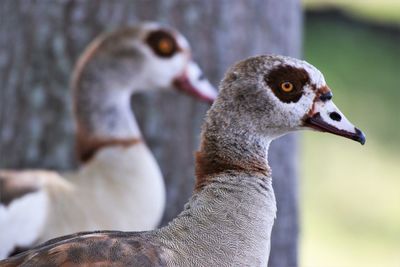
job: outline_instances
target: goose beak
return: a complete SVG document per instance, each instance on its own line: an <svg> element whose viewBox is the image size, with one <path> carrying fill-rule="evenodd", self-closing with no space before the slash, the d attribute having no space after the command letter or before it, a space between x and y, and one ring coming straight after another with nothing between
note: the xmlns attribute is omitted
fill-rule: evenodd
<svg viewBox="0 0 400 267"><path fill-rule="evenodd" d="M356 128L340 111L333 102L332 100L321 100L322 98L317 100L314 104L313 108L305 118L304 121L304 126L311 128L317 131L326 132L330 133L354 140L364 145L366 141L366 138L362 131Z"/></svg>
<svg viewBox="0 0 400 267"><path fill-rule="evenodd" d="M174 79L173 84L175 88L204 101L209 103L213 103L217 96L217 91L203 75L201 70L197 64L192 61L190 61L183 74L179 76Z"/></svg>

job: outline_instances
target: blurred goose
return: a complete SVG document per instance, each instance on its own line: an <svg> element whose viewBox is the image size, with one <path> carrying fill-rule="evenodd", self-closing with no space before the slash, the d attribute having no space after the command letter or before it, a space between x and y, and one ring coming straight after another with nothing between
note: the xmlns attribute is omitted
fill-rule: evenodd
<svg viewBox="0 0 400 267"><path fill-rule="evenodd" d="M152 230L158 225L163 214L165 202L165 188L160 170L152 154L144 142L130 106L130 94L153 89L165 89L173 87L210 103L216 96L216 91L204 76L198 66L191 59L191 52L187 40L177 31L152 23L146 23L136 27L123 29L100 36L91 43L79 59L74 72L72 84L74 108L77 127L77 149L79 157L83 164L77 172L63 175L49 171L0 171L0 258L4 258L16 249L28 247L51 238L76 232L102 229L135 230Z"/></svg>
<svg viewBox="0 0 400 267"><path fill-rule="evenodd" d="M79 233L52 240L20 255L1 262L0 266L44 266L50 264L65 266L75 265L88 266L94 264L120 266L267 266L270 247L270 236L276 212L276 206L271 177L271 171L267 161L268 148L272 140L289 132L304 129L311 129L335 134L352 139L364 144L365 138L361 131L354 127L337 108L331 100L332 94L321 73L314 67L304 61L282 56L258 56L239 62L228 71L220 86L220 93L208 113L203 126L200 148L196 158L196 171L197 181L193 195L185 207L184 211L168 225L160 229L146 232L130 232L110 231Z"/></svg>

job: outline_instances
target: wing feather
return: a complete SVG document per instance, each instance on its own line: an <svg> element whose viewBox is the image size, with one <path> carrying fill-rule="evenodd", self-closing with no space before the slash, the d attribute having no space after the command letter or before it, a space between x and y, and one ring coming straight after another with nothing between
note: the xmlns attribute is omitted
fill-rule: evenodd
<svg viewBox="0 0 400 267"><path fill-rule="evenodd" d="M37 170L33 171L28 170L24 171L0 170L0 259L4 258L10 255L19 248L31 247L34 242L38 239L46 222L49 202L49 197L47 193L48 186L68 187L68 182L67 184L57 172Z"/></svg>
<svg viewBox="0 0 400 267"><path fill-rule="evenodd" d="M10 258L0 263L0 267L9 266L64 266L165 266L165 262L162 257L162 247L152 238L151 234L145 232L141 233L106 231L98 232L80 233L51 240L31 250Z"/></svg>

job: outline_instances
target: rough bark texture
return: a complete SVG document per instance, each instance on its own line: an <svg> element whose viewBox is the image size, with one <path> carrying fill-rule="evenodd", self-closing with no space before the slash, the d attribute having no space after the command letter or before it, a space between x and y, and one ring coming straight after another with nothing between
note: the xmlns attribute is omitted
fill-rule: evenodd
<svg viewBox="0 0 400 267"><path fill-rule="evenodd" d="M194 55L213 83L217 84L227 67L238 59L261 53L275 53L299 56L301 36L301 8L298 0L207 0L189 1L181 0L139 1L107 1L1 0L0 5L0 167L15 168L40 167L66 169L76 166L74 158L74 125L72 121L70 92L68 86L71 70L80 52L100 32L144 20L157 20L176 27L185 34L192 44ZM208 105L199 103L185 96L171 93L138 96L133 99L133 107L148 143L158 159L168 186L168 201L164 224L179 212L193 190L194 180L193 152L197 149L200 126ZM278 203L278 214L273 233L270 266L297 267L297 238L298 234L297 205L297 171L296 160L297 154L296 137L292 135L275 142L270 152L270 159L273 170L273 181Z"/></svg>

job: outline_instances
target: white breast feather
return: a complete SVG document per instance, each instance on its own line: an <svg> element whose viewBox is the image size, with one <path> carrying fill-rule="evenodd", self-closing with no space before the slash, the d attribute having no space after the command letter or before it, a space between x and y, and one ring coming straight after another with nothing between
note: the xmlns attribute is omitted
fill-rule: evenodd
<svg viewBox="0 0 400 267"><path fill-rule="evenodd" d="M17 247L29 246L38 239L45 224L48 207L48 197L45 191L40 191L27 194L11 202L8 206L0 205L0 259L3 259Z"/></svg>

